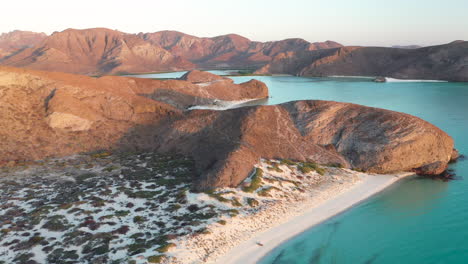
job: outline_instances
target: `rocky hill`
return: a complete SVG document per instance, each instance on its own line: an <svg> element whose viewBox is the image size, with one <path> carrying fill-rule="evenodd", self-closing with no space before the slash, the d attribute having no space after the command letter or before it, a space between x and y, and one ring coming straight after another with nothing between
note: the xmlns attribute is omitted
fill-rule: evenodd
<svg viewBox="0 0 468 264"><path fill-rule="evenodd" d="M457 81L468 81L468 42L464 41L458 41L444 45L427 47L415 49L406 49L371 47L343 47L339 48L306 52L303 51L282 53L276 56L273 61L257 71L257 73L283 73L304 76L331 76L335 75L356 76L382 76L403 79L423 79Z"/></svg>
<svg viewBox="0 0 468 264"><path fill-rule="evenodd" d="M267 43L255 42L238 35L232 34L210 38L200 38L173 31L165 31L153 33L130 34L103 28L95 28L80 30L70 29L60 32L56 32L35 45L23 50L4 50L4 58L0 61L3 65L40 70L57 71L90 75L186 70L197 68L255 68L265 65L278 53L288 51L322 49L340 47L340 44L329 41L322 43L310 43L301 39L291 39ZM4 39L8 39L10 35L5 35Z"/></svg>
<svg viewBox="0 0 468 264"><path fill-rule="evenodd" d="M0 60L6 56L14 54L26 48L32 47L38 44L48 36L44 33L38 33L27 31L22 31L16 30L11 32L2 34L0 36Z"/></svg>
<svg viewBox="0 0 468 264"><path fill-rule="evenodd" d="M180 56L189 60L204 68L235 67L244 67L255 68L268 62L276 55L283 52L289 51L312 50L342 47L341 44L331 41L311 43L301 39L287 39L279 41L267 42L256 42L235 34L226 35L210 38L201 38L174 31L160 31L162 32L139 34L142 38L165 48L175 55Z"/></svg>
<svg viewBox="0 0 468 264"><path fill-rule="evenodd" d="M12 66L52 71L58 71L91 75L97 75L105 73L146 72L157 70L174 70L190 68L194 67L193 64L179 57L174 56L169 52L159 46L149 43L134 35L112 30L100 28L82 30L68 29L62 32L57 32L53 34L38 45L24 50L2 61L2 64Z"/></svg>
<svg viewBox="0 0 468 264"><path fill-rule="evenodd" d="M129 130L140 125L156 124L167 117L182 115L188 106L201 103L209 103L216 99L233 100L264 98L268 96L267 86L257 81L238 85L231 83L225 86L224 92L219 86L201 85L179 80L161 81L156 80L118 77L93 78L85 76L52 72L34 71L0 66L0 165L13 161L41 159L48 156L61 156L79 152L114 147Z"/></svg>
<svg viewBox="0 0 468 264"><path fill-rule="evenodd" d="M223 111L203 110L186 111L187 106L219 100L237 100L257 98L265 98L268 94L267 88L263 83L254 80L238 85L227 79L198 72L189 73L183 78L190 80L169 80L165 81L120 77L93 78L79 75L0 67L0 164L11 165L23 160L34 160L102 149L121 151L142 150L164 153L180 154L195 159L197 172L193 177L196 188L203 189L224 186L236 186L248 176L260 158L286 159L331 164L373 172L416 171L426 174L439 174L445 170L452 155L454 143L448 135L436 127L418 118L401 113L351 104L322 101L298 101L275 106L253 106Z"/></svg>

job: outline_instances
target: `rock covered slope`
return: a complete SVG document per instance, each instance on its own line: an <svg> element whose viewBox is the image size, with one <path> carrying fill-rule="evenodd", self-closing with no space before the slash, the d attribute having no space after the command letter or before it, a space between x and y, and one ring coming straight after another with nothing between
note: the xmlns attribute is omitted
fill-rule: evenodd
<svg viewBox="0 0 468 264"><path fill-rule="evenodd" d="M304 52L305 51L284 53L278 55L268 64L256 72L262 74L269 73L283 73L304 76L331 76L335 75L356 76L382 76L403 79L422 79L456 81L468 81L468 42L464 41L457 41L444 45L412 49L385 48L375 47L345 47L333 49Z"/></svg>
<svg viewBox="0 0 468 264"><path fill-rule="evenodd" d="M140 150L180 154L195 159L197 172L193 177L198 189L237 185L248 176L260 158L275 159L287 159L335 165L381 173L416 170L425 174L439 174L445 170L452 154L453 140L445 133L436 127L416 117L401 113L351 104L322 101L301 101L272 106L256 106L220 111L184 111L188 106L217 100L236 100L268 97L267 87L263 83L253 80L240 85L233 84L229 79L198 72L189 73L184 78L192 81L174 80L165 81L119 77L90 78L85 76L24 70L0 67L0 160L4 164L22 160L41 159L48 156L60 156L99 149Z"/></svg>
<svg viewBox="0 0 468 264"><path fill-rule="evenodd" d="M7 50L3 51L5 57L0 62L4 65L40 70L57 71L91 75L150 72L213 67L230 68L234 67L249 68L262 66L270 61L273 56L281 52L301 50L311 50L340 47L340 44L330 41L319 43L310 43L301 39L290 39L265 43L252 41L239 35L232 34L210 38L201 38L173 31L166 31L151 33L130 34L118 31L102 28L94 28L81 30L70 29L60 32L56 32L50 36L46 37L39 43L29 43L35 45L23 50ZM2 35L7 42L10 36L13 40L13 35ZM3 44L0 40L0 53Z"/></svg>
<svg viewBox="0 0 468 264"><path fill-rule="evenodd" d="M0 163L22 160L39 159L52 155L59 156L84 151L102 148L111 148L132 128L139 125L155 124L170 116L181 115L188 106L202 102L207 103L215 99L236 100L267 97L269 92L263 83L253 81L238 85L229 82L224 91L217 86L195 84L187 81L175 80L164 81L118 77L108 77L96 78L62 73L44 72L4 67L0 67Z"/></svg>
<svg viewBox="0 0 468 264"><path fill-rule="evenodd" d="M452 155L454 143L451 137L436 127L416 117L397 112L351 104L326 101L297 101L274 106L258 106L222 111L194 111L174 122L161 131L157 148L161 151L175 151L193 157L202 176L196 183L200 189L225 186L237 186L249 173L260 158L288 159L302 161L310 161L321 164L332 164L377 173L384 173L416 170L425 174L439 174L445 171Z"/></svg>

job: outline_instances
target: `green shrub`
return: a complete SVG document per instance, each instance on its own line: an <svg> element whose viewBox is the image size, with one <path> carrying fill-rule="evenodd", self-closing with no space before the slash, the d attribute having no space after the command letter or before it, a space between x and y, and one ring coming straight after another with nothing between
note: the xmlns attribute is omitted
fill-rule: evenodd
<svg viewBox="0 0 468 264"><path fill-rule="evenodd" d="M292 166L297 164L297 163L292 161L288 159L284 159L279 163Z"/></svg>
<svg viewBox="0 0 468 264"><path fill-rule="evenodd" d="M177 246L173 243L167 243L163 245L156 249L159 253L163 253L167 252L172 248L176 247Z"/></svg>
<svg viewBox="0 0 468 264"><path fill-rule="evenodd" d="M146 220L145 217L140 216L136 216L133 218L133 222L136 223L140 223L145 221Z"/></svg>
<svg viewBox="0 0 468 264"><path fill-rule="evenodd" d="M162 262L165 258L165 256L163 255L156 255L148 257L148 259L147 259L149 263L162 263Z"/></svg>
<svg viewBox="0 0 468 264"><path fill-rule="evenodd" d="M261 187L262 178L263 174L263 170L259 168L256 168L255 174L253 176L249 186L245 187L242 188L243 191L251 193L255 191L259 188Z"/></svg>
<svg viewBox="0 0 468 264"><path fill-rule="evenodd" d="M283 170L279 168L277 164L272 165L274 166L270 166L266 168L270 171L275 171L281 173L283 172Z"/></svg>
<svg viewBox="0 0 468 264"><path fill-rule="evenodd" d="M232 198L231 203L232 205L238 207L242 206L242 205L237 198Z"/></svg>
<svg viewBox="0 0 468 264"><path fill-rule="evenodd" d="M252 198L247 198L247 202L249 206L253 207L257 207L259 204L259 203L256 199Z"/></svg>
<svg viewBox="0 0 468 264"><path fill-rule="evenodd" d="M325 166L338 168L343 168L344 166L340 163L331 163L329 164L328 164Z"/></svg>
<svg viewBox="0 0 468 264"><path fill-rule="evenodd" d="M326 170L327 169L321 168L320 167L316 169L316 172L321 175L323 176L326 172Z"/></svg>
<svg viewBox="0 0 468 264"><path fill-rule="evenodd" d="M126 216L131 212L129 211L124 210L120 210L115 212L115 216L120 217Z"/></svg>
<svg viewBox="0 0 468 264"><path fill-rule="evenodd" d="M218 193L214 193L214 191L206 191L205 193L209 196L221 202L227 203L225 202L229 202L232 200L227 199L222 196L222 194Z"/></svg>
<svg viewBox="0 0 468 264"><path fill-rule="evenodd" d="M258 194L260 196L267 197L265 196L270 196L270 191L274 190L278 190L278 188L271 186L269 187L268 187L259 191Z"/></svg>

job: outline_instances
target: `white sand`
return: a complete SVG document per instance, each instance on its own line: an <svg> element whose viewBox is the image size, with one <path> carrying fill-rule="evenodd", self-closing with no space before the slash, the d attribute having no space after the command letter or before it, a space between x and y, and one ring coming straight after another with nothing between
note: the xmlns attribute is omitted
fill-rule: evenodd
<svg viewBox="0 0 468 264"><path fill-rule="evenodd" d="M314 199L307 210L303 211L302 215L293 216L286 222L278 225L274 225L264 231L252 234L250 238L234 247L223 256L217 259L214 263L225 264L241 264L256 263L269 252L281 244L297 235L329 218L338 214L377 193L404 177L413 175L410 173L395 175L371 175L363 174L362 180L358 181L354 184L350 184L349 187L335 192L336 196L332 197L330 190L327 191L328 197L320 199ZM264 245L262 246L257 245L258 241Z"/></svg>

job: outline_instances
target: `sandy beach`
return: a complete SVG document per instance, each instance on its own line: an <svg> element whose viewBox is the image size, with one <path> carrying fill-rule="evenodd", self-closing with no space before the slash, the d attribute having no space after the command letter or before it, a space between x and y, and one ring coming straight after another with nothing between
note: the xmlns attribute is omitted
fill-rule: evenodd
<svg viewBox="0 0 468 264"><path fill-rule="evenodd" d="M248 240L235 247L222 257L216 260L215 263L223 264L256 263L263 257L276 247L288 240L310 228L348 209L375 194L383 190L404 177L414 175L409 173L394 175L364 175L362 179L345 191L330 199L321 201L317 201L316 205L307 210L301 215L292 218L285 223L270 228L253 236ZM256 244L260 242L263 246Z"/></svg>

